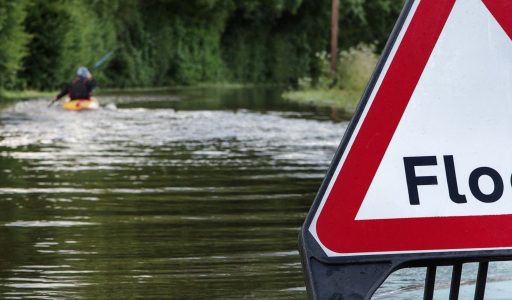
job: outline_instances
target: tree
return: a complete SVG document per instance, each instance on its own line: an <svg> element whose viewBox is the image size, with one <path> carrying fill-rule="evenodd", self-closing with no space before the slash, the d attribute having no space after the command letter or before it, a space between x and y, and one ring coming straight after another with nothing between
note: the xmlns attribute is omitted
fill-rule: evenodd
<svg viewBox="0 0 512 300"><path fill-rule="evenodd" d="M26 1L22 0L0 0L0 88L6 87L11 88L15 85L17 72L21 67L21 62L27 51L26 45L29 40L29 35L25 32L22 24L26 15L25 6L26 8Z"/></svg>

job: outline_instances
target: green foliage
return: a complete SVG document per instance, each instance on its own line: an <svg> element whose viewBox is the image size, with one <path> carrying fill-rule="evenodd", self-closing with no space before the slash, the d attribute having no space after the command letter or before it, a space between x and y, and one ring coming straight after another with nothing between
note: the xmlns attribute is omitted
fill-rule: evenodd
<svg viewBox="0 0 512 300"><path fill-rule="evenodd" d="M373 0L369 1L363 0L340 0L339 29L339 44L342 49L347 49L356 45L362 42L368 44L375 43L378 49L382 49L403 6L403 0Z"/></svg>
<svg viewBox="0 0 512 300"><path fill-rule="evenodd" d="M353 111L367 84L371 74L374 69L378 59L375 53L375 45L370 45L362 43L356 46L340 52L337 59L337 69L335 74L331 73L330 62L330 56L325 52L316 53L315 62L319 70L319 75L314 78L306 76L299 79L299 92L286 92L285 97L301 102L310 102L322 105L333 105L341 107L348 111Z"/></svg>
<svg viewBox="0 0 512 300"><path fill-rule="evenodd" d="M82 65L90 66L104 54L114 47L116 37L113 23L109 21L110 15L102 11L103 16L92 9L91 4L78 0L35 0L30 3L24 29L32 36L29 46L29 55L25 57L23 64L23 71L20 76L27 86L39 89L51 89L56 87L73 76L77 68ZM96 9L102 8L101 1L96 1ZM103 77L99 71L98 77Z"/></svg>
<svg viewBox="0 0 512 300"><path fill-rule="evenodd" d="M363 89L365 88L378 60L378 58L375 52L375 45L360 44L355 47L340 52L338 59L337 70L336 76L337 86L341 89L355 91L362 93Z"/></svg>
<svg viewBox="0 0 512 300"><path fill-rule="evenodd" d="M21 60L27 54L26 45L29 38L28 34L24 32L22 24L25 18L26 12L25 8L26 4L26 1L14 0L0 0L0 87L12 87L15 83L17 72L21 67Z"/></svg>
<svg viewBox="0 0 512 300"><path fill-rule="evenodd" d="M315 55L328 49L330 30L331 0L148 0L0 0L0 87L51 90L72 78L78 66L90 66L107 52L115 49L115 55L93 74L103 86L158 86L204 82L273 82L297 85L299 78L309 75L313 84L323 77L323 67ZM375 43L380 48L387 37L402 5L402 0L340 0L340 44L343 49L349 49L360 42Z"/></svg>
<svg viewBox="0 0 512 300"><path fill-rule="evenodd" d="M219 81L224 79L226 71L220 53L220 42L226 19L233 7L227 1L161 1L149 2L127 1L118 11L118 42L121 46L116 56L107 71L112 83L118 86L141 86L179 84L187 84L204 81Z"/></svg>
<svg viewBox="0 0 512 300"><path fill-rule="evenodd" d="M299 79L298 83L298 87L300 90L304 90L312 88L321 89L328 89L334 86L335 80L332 75L330 63L330 56L327 52L323 51L315 54L313 64L316 71L313 76L306 76Z"/></svg>
<svg viewBox="0 0 512 300"><path fill-rule="evenodd" d="M313 1L243 1L228 22L227 30L224 32L222 44L224 61L231 72L231 80L243 82L260 82L269 81L283 83L296 83L297 78L312 71L311 63L315 53L324 50L328 45L330 22L330 0L317 0ZM279 3L292 3L287 6L280 6ZM266 13L259 15L254 12L255 10Z"/></svg>
<svg viewBox="0 0 512 300"><path fill-rule="evenodd" d="M361 44L339 52L337 60L337 69L335 74L331 73L330 62L330 56L325 52L316 53L316 63L319 67L320 71L319 76L314 78L306 77L300 79L300 88L304 89L308 89L312 88L321 89L337 88L343 90L348 90L360 92L364 89L377 62L378 58L375 52L375 45L370 45L362 43Z"/></svg>

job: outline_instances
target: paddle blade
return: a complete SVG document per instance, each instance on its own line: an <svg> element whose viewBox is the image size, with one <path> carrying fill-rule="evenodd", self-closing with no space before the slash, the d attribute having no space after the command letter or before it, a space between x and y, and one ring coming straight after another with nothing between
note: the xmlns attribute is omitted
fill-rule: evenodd
<svg viewBox="0 0 512 300"><path fill-rule="evenodd" d="M109 52L101 58L93 65L93 69L97 69L98 68L107 60L112 56L114 51L111 51Z"/></svg>

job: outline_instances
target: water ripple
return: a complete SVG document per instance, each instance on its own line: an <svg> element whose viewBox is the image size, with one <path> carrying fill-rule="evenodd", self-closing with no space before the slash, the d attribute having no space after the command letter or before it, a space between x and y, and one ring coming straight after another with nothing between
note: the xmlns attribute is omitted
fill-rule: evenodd
<svg viewBox="0 0 512 300"><path fill-rule="evenodd" d="M62 221L58 220L60 221L16 221L4 224L4 226L9 227L65 227L80 226L97 225L99 224L93 222L73 221Z"/></svg>

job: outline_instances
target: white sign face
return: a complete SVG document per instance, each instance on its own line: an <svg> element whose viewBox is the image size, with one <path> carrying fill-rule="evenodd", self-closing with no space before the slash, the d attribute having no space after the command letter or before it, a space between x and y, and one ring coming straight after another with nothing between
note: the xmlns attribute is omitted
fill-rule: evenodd
<svg viewBox="0 0 512 300"><path fill-rule="evenodd" d="M422 217L512 214L512 188L511 184L512 164L512 42L499 23L480 0L465 0L456 2L380 165L356 217L359 220ZM404 157L432 157L437 162L424 165L412 164L416 176L435 176L437 184L416 185L407 181ZM416 189L419 203L411 204L408 188ZM499 180L492 170L483 169L481 175L473 173L473 182L469 182L472 172L482 167L490 168L499 174ZM482 197L478 191L486 195L496 193L495 197ZM451 198L449 182L457 182L451 188ZM477 187L473 186L476 178Z"/></svg>

